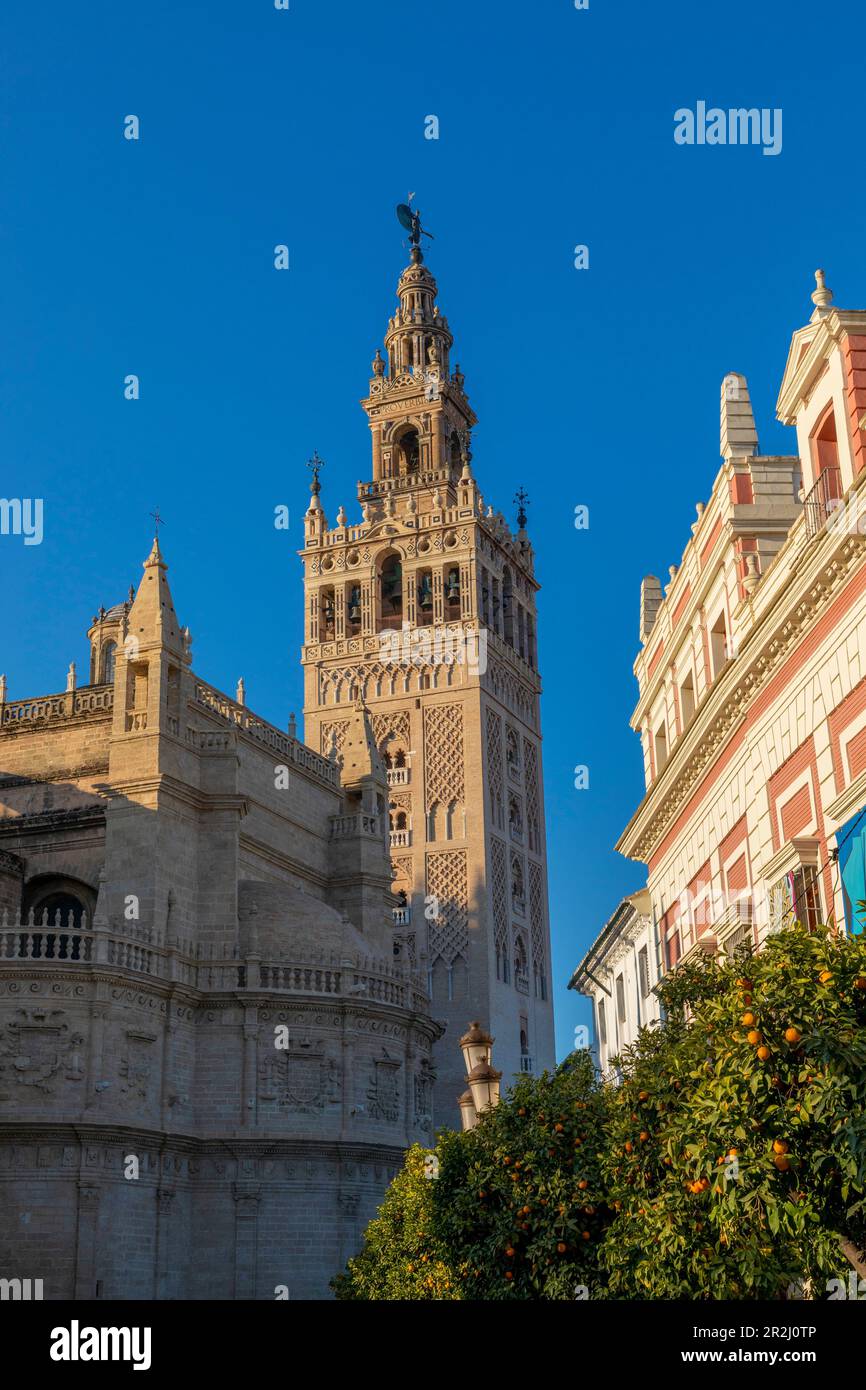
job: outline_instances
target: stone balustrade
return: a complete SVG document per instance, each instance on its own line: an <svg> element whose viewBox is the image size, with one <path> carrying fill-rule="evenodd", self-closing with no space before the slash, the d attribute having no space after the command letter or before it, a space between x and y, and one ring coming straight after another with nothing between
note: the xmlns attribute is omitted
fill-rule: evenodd
<svg viewBox="0 0 866 1390"><path fill-rule="evenodd" d="M298 740L265 721L240 704L196 677L195 682L195 702L261 744L279 754L285 762L301 769L332 787L339 786L339 769L326 758L316 753Z"/></svg>
<svg viewBox="0 0 866 1390"><path fill-rule="evenodd" d="M358 812L358 813L334 815L330 817L330 839L352 838L362 834L372 838L380 838L380 828L379 817L370 813Z"/></svg>
<svg viewBox="0 0 866 1390"><path fill-rule="evenodd" d="M16 701L0 703L0 725L4 729L14 729L63 720L69 720L82 717L109 717L112 711L114 690L113 684L85 686L75 690Z"/></svg>
<svg viewBox="0 0 866 1390"><path fill-rule="evenodd" d="M391 959L374 957L342 957L334 953L303 953L288 959L228 956L221 945L180 940L176 945L152 944L142 939L143 934L95 926L84 918L78 928L69 920L34 922L32 913L26 921L14 921L6 911L0 919L0 971L8 977L10 972L38 975L43 969L108 969L123 974L182 984L201 994L243 990L265 991L270 994L316 995L362 1000L425 1011L430 1005L422 979Z"/></svg>

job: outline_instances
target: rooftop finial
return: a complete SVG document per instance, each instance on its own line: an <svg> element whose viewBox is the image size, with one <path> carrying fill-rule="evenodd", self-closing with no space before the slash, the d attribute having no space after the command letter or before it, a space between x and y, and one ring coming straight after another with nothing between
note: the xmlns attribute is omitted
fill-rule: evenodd
<svg viewBox="0 0 866 1390"><path fill-rule="evenodd" d="M513 501L518 507L517 523L520 530L524 529L527 521L526 508L530 500L528 494L522 486L515 495Z"/></svg>
<svg viewBox="0 0 866 1390"><path fill-rule="evenodd" d="M827 307L832 301L833 297L833 293L830 289L826 287L825 278L825 273L823 269L817 269L815 273L816 289L812 292L811 297L812 301L819 310Z"/></svg>
<svg viewBox="0 0 866 1390"><path fill-rule="evenodd" d="M311 469L312 475L312 480L310 486L311 493L315 496L319 494L321 487L319 480L319 473L325 462L318 455L315 449L312 458L307 461L307 467Z"/></svg>
<svg viewBox="0 0 866 1390"><path fill-rule="evenodd" d="M165 524L164 520L161 516L157 505L154 512L149 514L154 521L155 527L155 537L158 542L159 526Z"/></svg>

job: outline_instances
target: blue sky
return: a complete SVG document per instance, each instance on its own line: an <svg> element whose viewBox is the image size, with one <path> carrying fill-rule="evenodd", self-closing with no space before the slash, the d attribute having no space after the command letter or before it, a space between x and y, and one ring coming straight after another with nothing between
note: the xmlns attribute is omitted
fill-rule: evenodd
<svg viewBox="0 0 866 1390"><path fill-rule="evenodd" d="M332 520L341 501L355 516L355 482L370 475L368 429L359 406L405 259L393 208L411 189L436 239L428 253L475 411L474 465L485 496L510 514L515 488L526 484L542 594L539 629L559 1052L586 1011L564 987L575 964L622 894L642 885L642 870L612 851L643 790L638 740L631 732L640 577L678 563L698 501L707 499L718 465L718 384L731 369L747 373L765 453L794 448L773 412L791 332L809 317L813 269L823 266L840 305L866 307L862 141L863 12L855 3L733 0L721 9L679 0L663 5L595 0L582 12L569 0L421 5L293 0L287 12L264 0L129 5L6 0L0 33L3 187L0 214L0 450L3 496L44 497L45 539L39 547L0 537L0 661L14 698L61 689L70 659L86 672L85 626L99 604L116 602L139 577L158 503L176 607L193 632L196 670L227 691L244 675L251 707L280 726L302 703L299 535L313 448L327 460L322 497ZM783 151L674 144L674 111L697 104L782 109ZM288 504L297 529L276 532L272 509ZM140 375L141 400L123 400L126 374ZM275 244L289 245L291 270L273 270ZM141 118L139 142L122 138L125 115ZM590 789L574 791L575 764L590 766ZM574 530L574 506L590 506L590 530ZM574 270L574 245L589 246L589 270ZM429 114L439 117L439 140L423 138Z"/></svg>

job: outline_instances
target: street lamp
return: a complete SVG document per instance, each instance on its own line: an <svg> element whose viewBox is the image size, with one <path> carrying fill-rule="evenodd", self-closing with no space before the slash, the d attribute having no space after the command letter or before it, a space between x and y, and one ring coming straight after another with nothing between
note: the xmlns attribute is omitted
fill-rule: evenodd
<svg viewBox="0 0 866 1390"><path fill-rule="evenodd" d="M484 1111L498 1104L500 1096L500 1082L502 1073L493 1068L488 1061L480 1061L472 1070L467 1077L476 1111L480 1115Z"/></svg>
<svg viewBox="0 0 866 1390"><path fill-rule="evenodd" d="M458 1104L460 1109L462 1128L464 1132L474 1127L477 1122L478 1117L471 1090L467 1090L459 1097Z"/></svg>
<svg viewBox="0 0 866 1390"><path fill-rule="evenodd" d="M460 1039L460 1045L463 1055L467 1073L471 1072L476 1065L482 1061L489 1063L491 1059L491 1051L494 1040L491 1036L482 1030L478 1022L474 1021L470 1024L469 1029Z"/></svg>
<svg viewBox="0 0 866 1390"><path fill-rule="evenodd" d="M469 1089L462 1094L458 1102L461 1113L461 1120L464 1131L473 1128L482 1112L498 1104L500 1097L500 1083L502 1073L493 1068L491 1058L494 1039L481 1028L476 1020L470 1024L469 1029L459 1040L467 1071L467 1081Z"/></svg>

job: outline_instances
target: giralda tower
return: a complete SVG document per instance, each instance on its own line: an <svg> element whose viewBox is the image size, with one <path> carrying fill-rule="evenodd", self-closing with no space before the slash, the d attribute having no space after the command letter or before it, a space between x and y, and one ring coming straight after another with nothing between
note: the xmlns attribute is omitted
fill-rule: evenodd
<svg viewBox="0 0 866 1390"><path fill-rule="evenodd" d="M416 222L410 259L397 286L398 303L374 361L364 408L372 437L372 481L357 484L362 520L350 526L342 507L329 528L314 475L302 554L305 574L305 741L340 760L353 706L364 700L387 780L387 813L393 872L394 951L427 976L436 1016L448 1025L435 1048L434 1124L457 1125L457 1098L466 1087L458 1038L472 1019L495 1035L494 1063L503 1073L503 1089L521 1072L538 1072L554 1063L544 803L541 760L534 559L520 502L516 532L482 496L471 467L470 433L475 421L459 364L451 365L453 337L437 303L437 286L421 252Z"/></svg>

